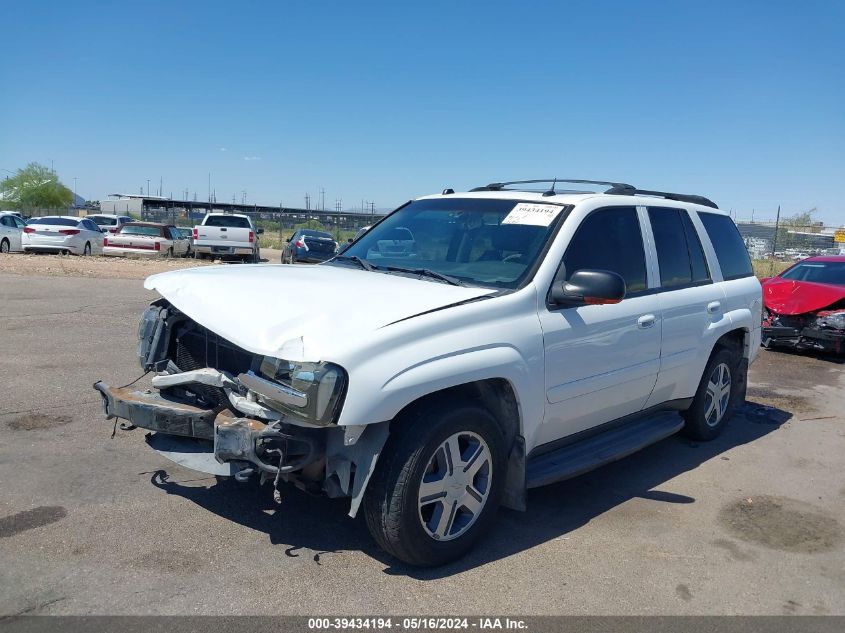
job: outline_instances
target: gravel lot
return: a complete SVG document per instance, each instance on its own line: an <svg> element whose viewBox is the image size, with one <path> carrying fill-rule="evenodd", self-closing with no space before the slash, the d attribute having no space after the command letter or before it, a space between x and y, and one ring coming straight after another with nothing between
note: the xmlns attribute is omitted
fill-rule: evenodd
<svg viewBox="0 0 845 633"><path fill-rule="evenodd" d="M675 437L578 479L530 492L527 514L501 510L495 530L464 560L440 569L423 571L396 564L373 545L362 521L346 517L348 502L313 498L291 488L277 507L268 489L205 476L176 466L144 447L142 431L116 433L100 416L99 398L90 386L98 379L124 385L141 374L133 355L137 318L153 295L137 279L157 270L187 265L182 261L102 263L98 258L0 257L0 316L4 330L0 375L0 614L470 614L845 614L845 379L838 361L766 351L752 367L748 407L716 442L697 444Z"/></svg>

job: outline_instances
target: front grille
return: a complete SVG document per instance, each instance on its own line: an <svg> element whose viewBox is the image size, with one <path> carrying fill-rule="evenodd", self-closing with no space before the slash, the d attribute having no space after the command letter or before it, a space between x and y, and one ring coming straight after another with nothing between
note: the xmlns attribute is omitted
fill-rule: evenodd
<svg viewBox="0 0 845 633"><path fill-rule="evenodd" d="M253 355L193 322L177 330L170 356L181 371L189 371L209 367L228 372L236 376L251 369ZM227 403L225 391L220 388L203 385L191 385L190 390L194 392L210 405L216 406Z"/></svg>

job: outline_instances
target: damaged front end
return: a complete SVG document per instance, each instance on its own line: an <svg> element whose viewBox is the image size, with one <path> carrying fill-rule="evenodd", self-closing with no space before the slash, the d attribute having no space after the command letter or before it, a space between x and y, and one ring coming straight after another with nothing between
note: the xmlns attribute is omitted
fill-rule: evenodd
<svg viewBox="0 0 845 633"><path fill-rule="evenodd" d="M762 334L762 343L765 348L786 347L803 350L813 350L825 353L838 354L845 352L845 307L838 307L801 314L779 314L767 308L763 311Z"/></svg>
<svg viewBox="0 0 845 633"><path fill-rule="evenodd" d="M127 420L133 426L153 431L146 437L149 444L162 455L192 469L245 481L257 474L261 482L273 480L278 501L280 480L314 492L321 491L331 497L352 497L351 515L355 515L365 487L387 436L387 423L344 427L337 424L347 387L347 375L344 369L331 363L302 363L253 354L216 335L171 305L163 298L148 306L139 324L138 359L145 372L153 372L152 388L111 387L101 381L93 386L102 395L105 418Z"/></svg>

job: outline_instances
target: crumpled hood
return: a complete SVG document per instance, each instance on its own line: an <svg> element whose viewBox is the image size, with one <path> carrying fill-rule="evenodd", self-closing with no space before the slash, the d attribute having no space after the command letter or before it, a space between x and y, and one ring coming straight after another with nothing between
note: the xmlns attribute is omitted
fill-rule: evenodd
<svg viewBox="0 0 845 633"><path fill-rule="evenodd" d="M841 286L785 279L774 277L763 282L763 297L766 308L773 312L784 315L794 315L817 311L845 299L845 286Z"/></svg>
<svg viewBox="0 0 845 633"><path fill-rule="evenodd" d="M338 266L276 265L225 265L189 269L153 275L146 279L144 288L156 290L174 306L198 323L242 348L253 353L300 361L319 361L352 344L361 344L374 331L393 322L456 303L495 293L492 289L453 286L438 282Z"/></svg>

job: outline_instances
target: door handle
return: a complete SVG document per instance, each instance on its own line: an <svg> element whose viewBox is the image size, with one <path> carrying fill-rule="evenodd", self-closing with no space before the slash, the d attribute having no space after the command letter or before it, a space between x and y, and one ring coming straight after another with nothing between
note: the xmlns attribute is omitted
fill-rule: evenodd
<svg viewBox="0 0 845 633"><path fill-rule="evenodd" d="M710 314L715 314L719 312L722 304L718 301L712 301L707 306L707 312Z"/></svg>
<svg viewBox="0 0 845 633"><path fill-rule="evenodd" d="M639 328L643 329L652 327L656 321L656 317L652 314L648 314L640 317L637 322Z"/></svg>

